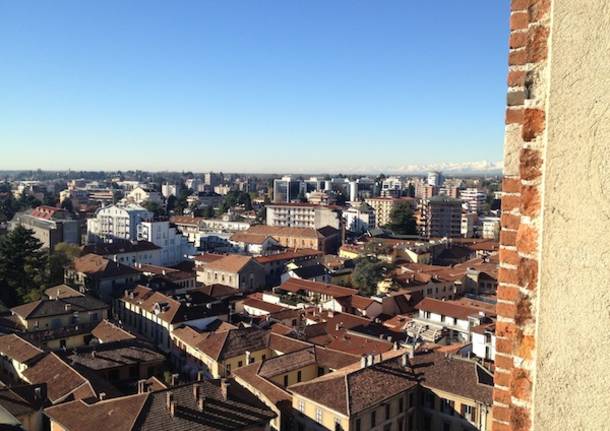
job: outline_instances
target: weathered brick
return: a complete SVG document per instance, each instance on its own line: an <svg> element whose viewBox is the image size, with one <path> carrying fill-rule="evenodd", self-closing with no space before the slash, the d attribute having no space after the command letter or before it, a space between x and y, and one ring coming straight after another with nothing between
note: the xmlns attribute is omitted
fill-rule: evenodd
<svg viewBox="0 0 610 431"><path fill-rule="evenodd" d="M525 92L523 91L509 91L507 94L507 105L510 106L518 106L523 105L523 104L525 100Z"/></svg>
<svg viewBox="0 0 610 431"><path fill-rule="evenodd" d="M517 307L515 304L505 303L498 303L496 306L496 311L499 316L510 318L515 318L515 317L517 313Z"/></svg>
<svg viewBox="0 0 610 431"><path fill-rule="evenodd" d="M512 316L506 316L514 318L515 322L518 326L521 326L532 319L531 304L530 299L526 296L522 295L520 299L514 307L515 310Z"/></svg>
<svg viewBox="0 0 610 431"><path fill-rule="evenodd" d="M510 426L506 424L501 422L493 421L492 424L491 431L513 431Z"/></svg>
<svg viewBox="0 0 610 431"><path fill-rule="evenodd" d="M516 49L526 47L526 46L528 42L528 33L524 31L520 32L513 32L510 34L509 41L509 48L512 49Z"/></svg>
<svg viewBox="0 0 610 431"><path fill-rule="evenodd" d="M518 284L521 286L526 287L530 290L535 290L537 286L538 268L538 262L533 259L523 258L518 265L517 270L517 274Z"/></svg>
<svg viewBox="0 0 610 431"><path fill-rule="evenodd" d="M504 229L508 229L517 230L519 226L521 220L519 216L511 214L506 214L506 213L501 215L501 228Z"/></svg>
<svg viewBox="0 0 610 431"><path fill-rule="evenodd" d="M530 0L512 0L511 5L511 11L527 10L530 4Z"/></svg>
<svg viewBox="0 0 610 431"><path fill-rule="evenodd" d="M509 54L509 65L513 66L517 66L526 64L527 62L527 53L525 49L521 49L517 50L511 50Z"/></svg>
<svg viewBox="0 0 610 431"><path fill-rule="evenodd" d="M510 301L514 301L514 302L518 301L520 297L520 293L518 288L509 286L500 285L497 290L497 299L502 300Z"/></svg>
<svg viewBox="0 0 610 431"><path fill-rule="evenodd" d="M512 396L521 400L526 401L530 399L531 393L531 380L528 372L520 368L513 368L512 373L510 380L510 387Z"/></svg>
<svg viewBox="0 0 610 431"><path fill-rule="evenodd" d="M495 363L496 367L504 369L512 369L513 365L513 358L509 356L503 355L496 355L495 359ZM498 400L498 401L503 402L505 401L502 401ZM508 403L510 402L505 402Z"/></svg>
<svg viewBox="0 0 610 431"><path fill-rule="evenodd" d="M516 326L512 323L502 322L496 322L496 336L499 337L508 338L512 338L516 334L517 330Z"/></svg>
<svg viewBox="0 0 610 431"><path fill-rule="evenodd" d="M501 245L510 246L515 246L516 244L517 232L505 230L502 230L500 234L500 243Z"/></svg>
<svg viewBox="0 0 610 431"><path fill-rule="evenodd" d="M512 431L528 431L531 425L529 409L521 407L513 407L511 414L511 419Z"/></svg>
<svg viewBox="0 0 610 431"><path fill-rule="evenodd" d="M531 0L528 10L529 20L531 22L537 22L544 18L544 17L550 9L550 0Z"/></svg>
<svg viewBox="0 0 610 431"><path fill-rule="evenodd" d="M539 177L541 174L542 159L539 151L525 148L520 151L520 175L522 179L527 180L533 180Z"/></svg>
<svg viewBox="0 0 610 431"><path fill-rule="evenodd" d="M520 190L521 184L520 179L516 178L510 178L504 177L502 181L502 191L506 193L518 193Z"/></svg>
<svg viewBox="0 0 610 431"><path fill-rule="evenodd" d="M511 418L511 409L508 407L503 407L495 405L494 407L493 405L493 417L498 420L509 422Z"/></svg>
<svg viewBox="0 0 610 431"><path fill-rule="evenodd" d="M501 386L512 387L512 377L511 373L499 371L496 370L496 371L494 375L494 380L495 384ZM511 392L512 394L512 390L511 388Z"/></svg>
<svg viewBox="0 0 610 431"><path fill-rule="evenodd" d="M511 340L507 339L497 338L496 343L496 352L507 354L512 354L513 346Z"/></svg>
<svg viewBox="0 0 610 431"><path fill-rule="evenodd" d="M535 345L535 340L533 336L522 336L519 341L516 345L514 351L517 356L524 359L528 360L532 358L533 352Z"/></svg>
<svg viewBox="0 0 610 431"><path fill-rule="evenodd" d="M510 71L507 78L507 83L509 87L520 87L524 86L525 83L526 73L525 71L517 70L513 70L515 71Z"/></svg>
<svg viewBox="0 0 610 431"><path fill-rule="evenodd" d="M528 30L528 43L527 48L528 58L528 62L535 63L545 60L548 54L548 41L549 29L544 26L537 26Z"/></svg>
<svg viewBox="0 0 610 431"><path fill-rule="evenodd" d="M524 113L524 117L522 133L522 137L526 142L530 142L538 136L544 131L545 125L545 114L544 110L540 109L533 109L525 109Z"/></svg>
<svg viewBox="0 0 610 431"><path fill-rule="evenodd" d="M518 265L521 259L516 251L513 250L509 250L505 248L501 248L499 251L499 259L501 263L505 263L511 265Z"/></svg>
<svg viewBox="0 0 610 431"><path fill-rule="evenodd" d="M510 211L515 209L519 209L520 207L521 200L519 195L506 195L501 197L501 207L503 211Z"/></svg>
<svg viewBox="0 0 610 431"><path fill-rule="evenodd" d="M537 249L537 233L536 229L532 226L524 224L521 224L518 229L516 234L515 243L518 251L522 253L531 254L535 253Z"/></svg>
<svg viewBox="0 0 610 431"><path fill-rule="evenodd" d="M538 189L538 187L525 185L521 189L521 203L520 208L521 214L526 216L533 217L537 216L539 212L541 204L540 195Z"/></svg>
<svg viewBox="0 0 610 431"><path fill-rule="evenodd" d="M525 29L529 26L529 16L528 12L522 11L513 12L510 17L510 31L516 30L520 30Z"/></svg>
<svg viewBox="0 0 610 431"><path fill-rule="evenodd" d="M498 282L501 283L514 284L518 284L519 282L518 272L517 269L514 269L500 268L498 272Z"/></svg>

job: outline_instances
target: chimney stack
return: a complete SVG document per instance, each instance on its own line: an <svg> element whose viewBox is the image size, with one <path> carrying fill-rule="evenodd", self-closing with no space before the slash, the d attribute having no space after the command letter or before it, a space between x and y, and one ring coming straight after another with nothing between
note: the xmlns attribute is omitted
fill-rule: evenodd
<svg viewBox="0 0 610 431"><path fill-rule="evenodd" d="M224 377L220 382L220 387L222 396L225 401L228 399L228 389L229 385L230 385Z"/></svg>
<svg viewBox="0 0 610 431"><path fill-rule="evenodd" d="M172 374L171 379L171 386L176 386L178 384L178 380L179 376L178 374Z"/></svg>
<svg viewBox="0 0 610 431"><path fill-rule="evenodd" d="M170 404L170 414L172 418L175 417L176 409L176 402L174 401L173 400Z"/></svg>
<svg viewBox="0 0 610 431"><path fill-rule="evenodd" d="M198 371L197 374L197 381L201 381L204 380L204 375L203 371Z"/></svg>
<svg viewBox="0 0 610 431"><path fill-rule="evenodd" d="M205 397L201 396L197 399L197 406L199 411L202 412L204 411L205 407Z"/></svg>
<svg viewBox="0 0 610 431"><path fill-rule="evenodd" d="M106 393L104 392L100 392L98 397L100 401L102 401L106 399Z"/></svg>
<svg viewBox="0 0 610 431"><path fill-rule="evenodd" d="M139 380L138 383L138 394L141 394L146 392L146 380Z"/></svg>
<svg viewBox="0 0 610 431"><path fill-rule="evenodd" d="M199 400L200 396L200 389L198 384L194 384L193 387L193 396L195 400Z"/></svg>
<svg viewBox="0 0 610 431"><path fill-rule="evenodd" d="M362 355L360 363L361 367L362 368L366 368L367 364L367 357L366 355Z"/></svg>
<svg viewBox="0 0 610 431"><path fill-rule="evenodd" d="M171 409L171 405L173 402L173 393L171 392L167 392L166 395L166 407L168 411Z"/></svg>

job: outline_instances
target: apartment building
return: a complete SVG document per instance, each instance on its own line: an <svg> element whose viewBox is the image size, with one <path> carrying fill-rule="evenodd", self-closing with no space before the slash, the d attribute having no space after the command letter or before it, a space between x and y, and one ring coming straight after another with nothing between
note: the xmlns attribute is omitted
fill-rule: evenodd
<svg viewBox="0 0 610 431"><path fill-rule="evenodd" d="M461 235L461 224L462 204L460 200L450 198L441 196L437 196L423 200L420 207L418 224L421 236L428 238L440 238L444 237L451 238L459 238Z"/></svg>
<svg viewBox="0 0 610 431"><path fill-rule="evenodd" d="M205 254L195 258L196 262L197 280L198 281L207 285L218 284L222 284L243 292L259 290L265 287L265 270L255 259L249 256L237 255L221 255Z"/></svg>
<svg viewBox="0 0 610 431"><path fill-rule="evenodd" d="M396 177L389 177L384 179L381 186L381 192L380 190L381 197L388 197L397 198L401 196L403 191L403 182L400 178Z"/></svg>
<svg viewBox="0 0 610 431"><path fill-rule="evenodd" d="M340 231L330 226L328 226L318 229L260 225L253 225L245 232L252 235L257 235L260 237L272 237L280 246L292 249L310 249L322 251L327 254L337 253L336 252L341 244L342 240Z"/></svg>
<svg viewBox="0 0 610 431"><path fill-rule="evenodd" d="M153 219L153 214L142 207L137 205L110 205L112 206L102 207L96 211L95 217L87 220L87 234L89 242L96 242L101 240L114 238L132 240L137 240L138 232L138 227L141 222Z"/></svg>
<svg viewBox="0 0 610 431"><path fill-rule="evenodd" d="M42 243L43 248L47 248L53 250L58 243L63 242L74 244L80 244L81 235L80 230L80 221L74 220L68 212L62 209L49 206L40 206L36 208L16 214L9 224L9 230L13 230L18 226L22 226L33 231L33 235Z"/></svg>
<svg viewBox="0 0 610 431"><path fill-rule="evenodd" d="M355 207L351 207L344 211L343 212L343 216L345 220L345 226L347 230L356 234L361 234L376 227L376 212L374 208L365 202L362 202L361 204Z"/></svg>
<svg viewBox="0 0 610 431"><path fill-rule="evenodd" d="M479 221L481 225L481 237L487 239L491 239L496 241L499 239L500 227L500 217L482 217Z"/></svg>
<svg viewBox="0 0 610 431"><path fill-rule="evenodd" d="M467 188L460 191L460 198L467 206L469 212L477 214L480 214L483 210L486 202L487 194L485 191L477 188Z"/></svg>
<svg viewBox="0 0 610 431"><path fill-rule="evenodd" d="M195 246L183 235L178 230L178 229L167 221L141 221L137 227L137 238L141 241L147 241L155 245L160 248L160 259L157 264L164 266L172 266L184 261L190 256L195 255Z"/></svg>
<svg viewBox="0 0 610 431"><path fill-rule="evenodd" d="M272 204L266 206L266 224L270 226L308 228L318 229L326 226L330 226L336 229L341 229L342 224L341 217L341 210L335 207L322 206L304 203L288 203L286 204Z"/></svg>
<svg viewBox="0 0 610 431"><path fill-rule="evenodd" d="M273 185L273 203L289 203L298 198L300 194L305 192L304 183L289 176L285 176L279 179L275 179Z"/></svg>
<svg viewBox="0 0 610 431"><path fill-rule="evenodd" d="M141 205L146 202L161 204L163 203L163 195L159 192L151 189L138 186L129 192L125 197L126 201L139 205Z"/></svg>
<svg viewBox="0 0 610 431"><path fill-rule="evenodd" d="M376 222L375 227L380 227L388 225L391 221L391 213L396 204L400 202L409 202L414 211L416 207L416 201L411 198L400 198L400 199L388 197L376 197L374 198L369 198L365 199L365 202L374 209Z"/></svg>

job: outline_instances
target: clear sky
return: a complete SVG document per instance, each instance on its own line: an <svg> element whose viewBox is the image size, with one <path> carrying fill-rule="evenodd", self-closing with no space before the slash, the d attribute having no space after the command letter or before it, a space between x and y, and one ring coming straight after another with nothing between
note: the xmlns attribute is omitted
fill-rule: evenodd
<svg viewBox="0 0 610 431"><path fill-rule="evenodd" d="M497 161L502 157L509 0L435 1L242 0L153 1L149 0L58 1L0 0L0 169L86 169L215 170L251 172L391 170L398 166L444 162Z"/></svg>

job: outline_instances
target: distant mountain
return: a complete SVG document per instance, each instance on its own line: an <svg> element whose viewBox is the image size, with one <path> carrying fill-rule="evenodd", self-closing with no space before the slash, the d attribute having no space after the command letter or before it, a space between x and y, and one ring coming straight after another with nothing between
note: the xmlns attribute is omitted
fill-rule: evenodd
<svg viewBox="0 0 610 431"><path fill-rule="evenodd" d="M367 172L372 173L382 172L388 175L392 174L407 175L412 175L425 174L430 171L440 171L446 174L455 175L479 174L494 175L501 175L503 167L503 161L487 161L478 161L457 163L451 162L424 164L410 164L399 166L377 166L357 167L348 171L346 169L344 173L363 173Z"/></svg>

